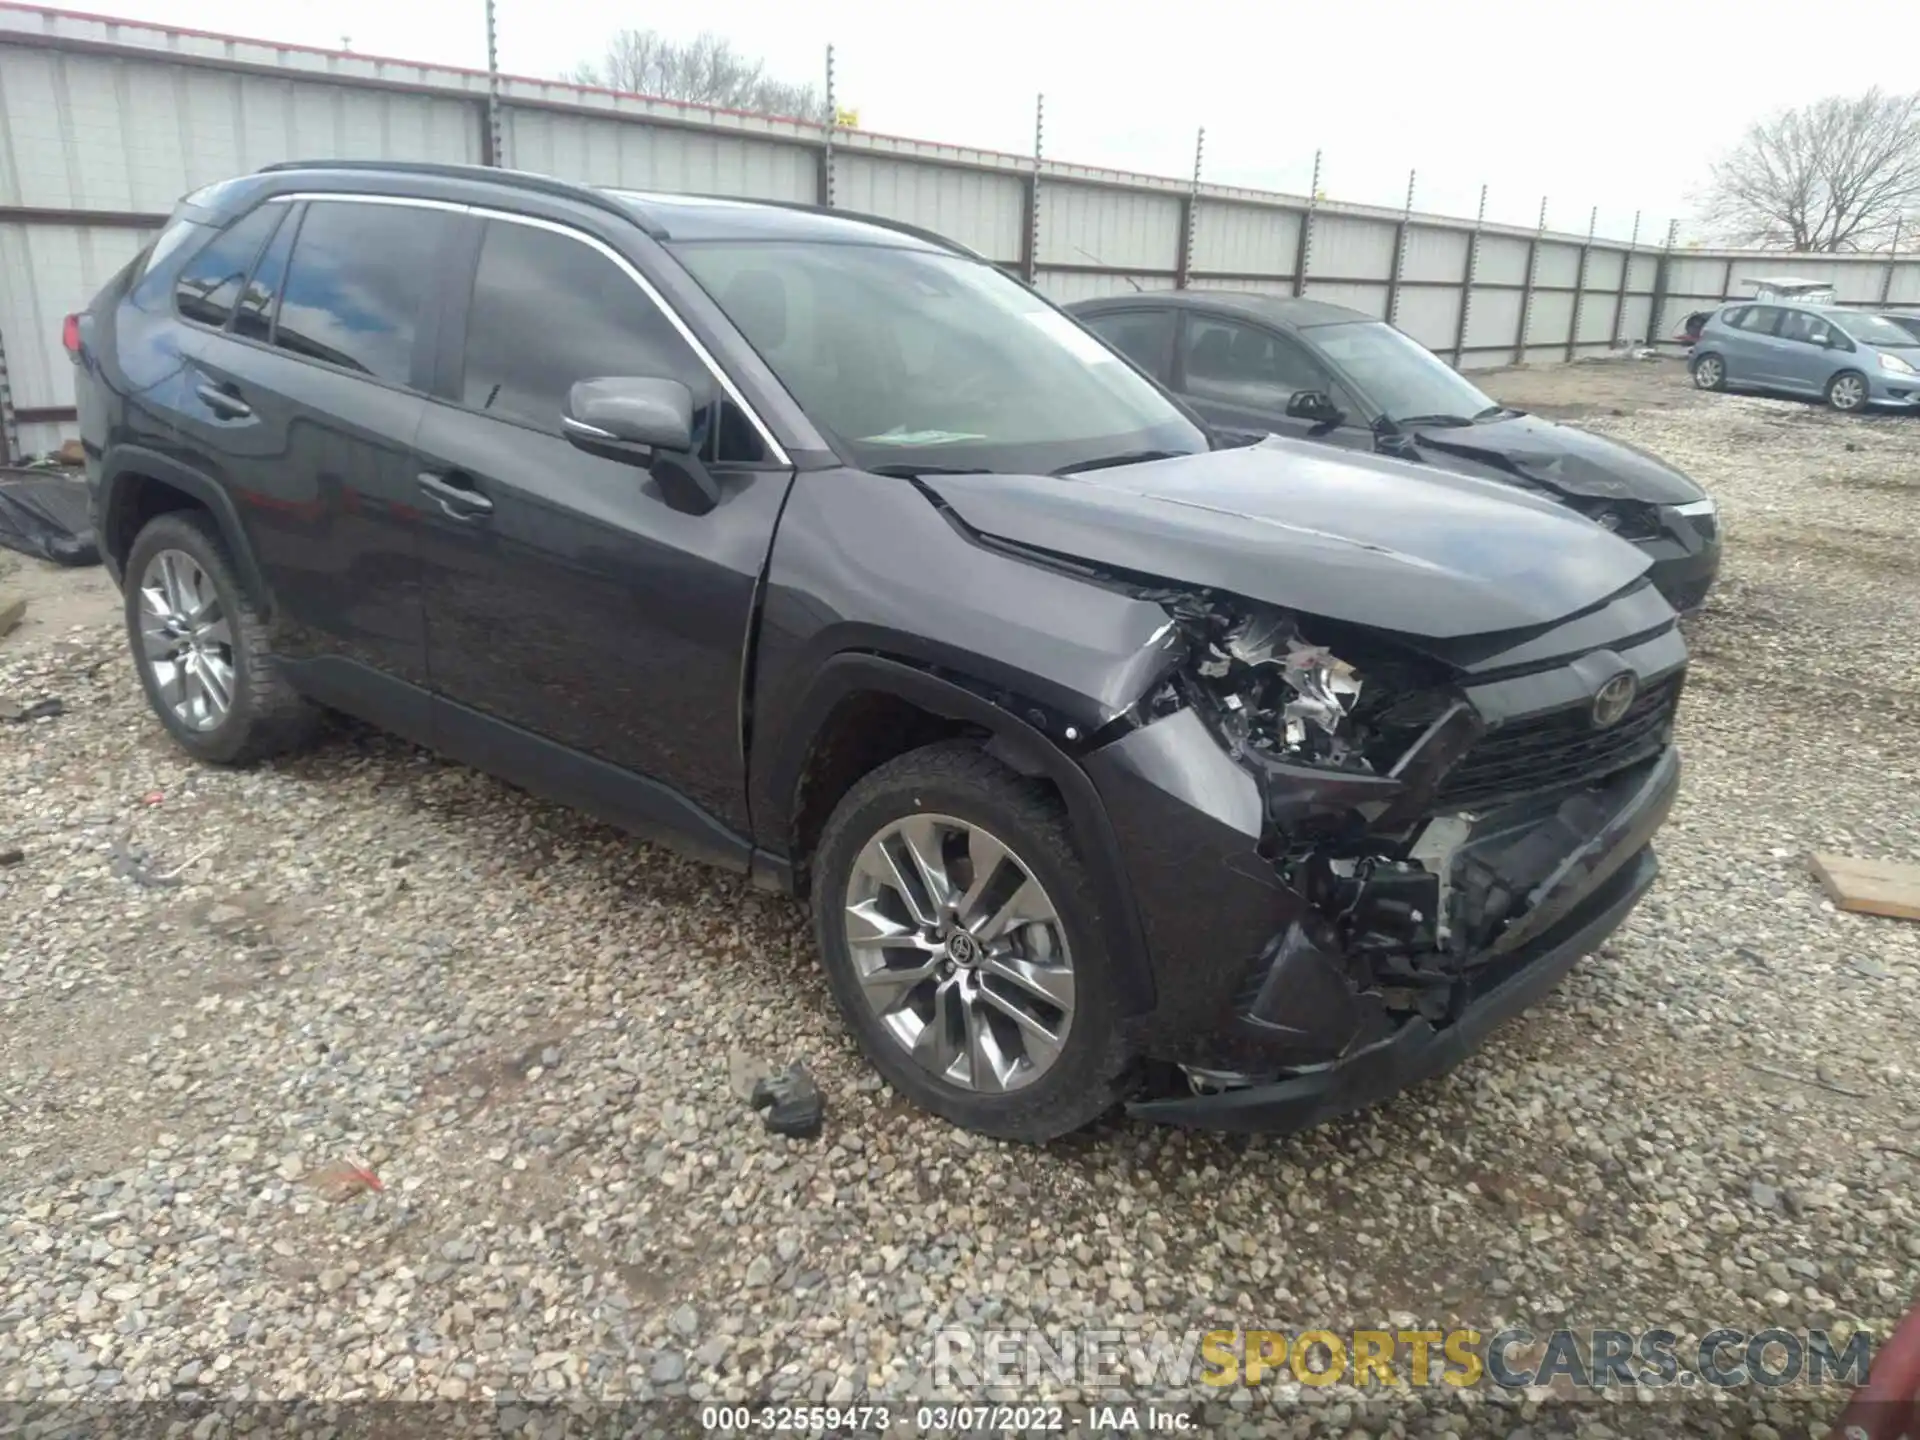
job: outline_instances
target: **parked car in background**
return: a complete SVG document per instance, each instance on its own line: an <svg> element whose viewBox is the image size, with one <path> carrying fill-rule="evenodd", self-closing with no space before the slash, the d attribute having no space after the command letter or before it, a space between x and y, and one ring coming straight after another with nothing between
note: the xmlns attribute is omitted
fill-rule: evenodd
<svg viewBox="0 0 1920 1440"><path fill-rule="evenodd" d="M1916 343L1920 343L1920 315L1898 312L1881 312L1881 317L1913 335Z"/></svg>
<svg viewBox="0 0 1920 1440"><path fill-rule="evenodd" d="M1739 389L1820 398L1836 410L1853 413L1871 407L1905 410L1920 408L1920 335L1881 315L1855 310L1794 304L1738 303L1720 308L1704 327L1689 363L1694 385L1703 390Z"/></svg>
<svg viewBox="0 0 1920 1440"><path fill-rule="evenodd" d="M1317 300L1210 291L1144 292L1080 302L1068 309L1227 437L1279 433L1353 450L1386 454L1448 472L1492 479L1563 503L1640 547L1653 562L1649 576L1677 611L1692 612L1704 603L1720 564L1721 540L1714 500L1685 474L1637 448L1500 405L1408 335L1363 312Z"/></svg>
<svg viewBox="0 0 1920 1440"><path fill-rule="evenodd" d="M1164 393L1047 301L974 254L914 228L835 211L602 190L480 167L342 163L276 167L190 196L151 244L69 326L98 535L123 599L130 658L160 724L193 757L236 764L298 747L327 704L808 900L830 992L868 1058L902 1095L966 1127L1031 1142L1074 1130L1121 1101L1157 1120L1243 1129L1308 1126L1448 1067L1607 938L1655 880L1652 841L1678 790L1673 734L1687 647L1638 550L1548 501L1371 456L1282 440L1223 450Z"/></svg>

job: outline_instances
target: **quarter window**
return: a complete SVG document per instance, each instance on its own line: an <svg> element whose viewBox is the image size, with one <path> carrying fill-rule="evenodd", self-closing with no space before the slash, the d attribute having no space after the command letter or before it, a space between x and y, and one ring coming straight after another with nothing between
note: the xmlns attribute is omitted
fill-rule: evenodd
<svg viewBox="0 0 1920 1440"><path fill-rule="evenodd" d="M286 205L287 217L279 227L248 280L231 322L233 332L238 335L263 342L270 340L274 310L284 281L298 226L297 205Z"/></svg>
<svg viewBox="0 0 1920 1440"><path fill-rule="evenodd" d="M448 217L441 211L413 206L339 201L310 201L287 270L274 344L295 353L402 386L411 382L419 325L448 236Z"/></svg>
<svg viewBox="0 0 1920 1440"><path fill-rule="evenodd" d="M713 460L763 459L759 438L736 408L719 397L710 373L665 314L619 265L585 242L542 227L490 220L483 239L467 321L461 399L467 407L558 433L568 394L578 381L611 377L676 379L687 385L694 398L696 444Z"/></svg>
<svg viewBox="0 0 1920 1440"><path fill-rule="evenodd" d="M224 326L240 297L243 286L256 258L282 218L285 207L271 204L259 207L220 233L184 266L175 284L176 307L183 318L216 327Z"/></svg>

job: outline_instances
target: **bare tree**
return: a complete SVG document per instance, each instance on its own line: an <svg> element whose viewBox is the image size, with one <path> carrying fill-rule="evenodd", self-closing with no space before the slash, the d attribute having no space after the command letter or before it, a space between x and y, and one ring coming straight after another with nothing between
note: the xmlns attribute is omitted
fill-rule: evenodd
<svg viewBox="0 0 1920 1440"><path fill-rule="evenodd" d="M1888 94L1876 89L1854 99L1836 97L1782 112L1753 126L1735 149L1712 167L1712 178L1702 203L1703 218L1721 237L1737 244L1813 252L1868 250L1889 243L1902 219L1920 205L1920 94Z"/></svg>
<svg viewBox="0 0 1920 1440"><path fill-rule="evenodd" d="M601 62L578 65L568 78L578 83L664 98L787 117L819 118L824 105L814 85L784 82L768 75L763 61L743 56L728 39L704 32L689 42L675 42L652 30L623 29L612 38Z"/></svg>

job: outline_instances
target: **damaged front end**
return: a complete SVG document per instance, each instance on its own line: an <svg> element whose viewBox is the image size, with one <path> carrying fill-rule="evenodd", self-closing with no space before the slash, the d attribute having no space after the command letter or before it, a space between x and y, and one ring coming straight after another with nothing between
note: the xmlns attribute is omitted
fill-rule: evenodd
<svg viewBox="0 0 1920 1440"><path fill-rule="evenodd" d="M1383 1095L1458 1058L1493 1022L1534 998L1621 920L1654 878L1648 841L1670 807L1679 773L1670 738L1685 652L1669 620L1620 649L1591 645L1595 616L1568 623L1568 654L1555 654L1554 627L1512 637L1513 666L1481 652L1472 668L1387 637L1202 590L1144 591L1166 608L1179 643L1141 700L1102 731L1083 760L1119 830L1163 995L1137 1034L1142 1052L1167 1064L1158 1093L1135 1104L1136 1112L1178 1122L1266 1129L1305 1126ZM1637 603L1618 596L1624 621Z"/></svg>

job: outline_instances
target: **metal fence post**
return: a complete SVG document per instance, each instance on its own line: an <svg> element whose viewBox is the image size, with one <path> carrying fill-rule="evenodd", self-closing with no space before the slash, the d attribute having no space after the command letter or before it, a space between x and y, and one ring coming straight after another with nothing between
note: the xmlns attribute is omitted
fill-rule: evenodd
<svg viewBox="0 0 1920 1440"><path fill-rule="evenodd" d="M1641 212L1636 211L1628 248L1622 257L1620 278L1616 294L1616 303L1609 343L1616 348L1620 344L1624 322L1624 315L1637 244L1637 239L1641 221Z"/></svg>
<svg viewBox="0 0 1920 1440"><path fill-rule="evenodd" d="M821 165L817 185L817 203L827 209L835 205L835 155L834 144L838 127L838 111L835 84L834 46L828 44L825 55L825 100L826 116L821 157Z"/></svg>
<svg viewBox="0 0 1920 1440"><path fill-rule="evenodd" d="M1321 183L1322 152L1316 149L1307 206L1301 217L1296 249L1292 293L1296 298L1304 294L1311 255L1312 231Z"/></svg>
<svg viewBox="0 0 1920 1440"><path fill-rule="evenodd" d="M1028 175L1024 193L1025 225L1020 265L1022 278L1030 285L1036 284L1040 233L1040 191L1044 127L1044 93L1036 96L1034 146L1031 169Z"/></svg>
<svg viewBox="0 0 1920 1440"><path fill-rule="evenodd" d="M0 334L0 464L13 464L24 460L24 455L20 447L19 428L13 401L6 358L4 334Z"/></svg>
<svg viewBox="0 0 1920 1440"><path fill-rule="evenodd" d="M502 131L500 81L497 53L496 5L493 0L486 0L485 15L488 80L488 88L486 104L483 164L492 167L505 167Z"/></svg>
<svg viewBox="0 0 1920 1440"><path fill-rule="evenodd" d="M1536 231L1529 241L1518 325L1512 359L1514 365L1523 365L1533 302L1541 238L1546 228L1547 198L1543 196Z"/></svg>
<svg viewBox="0 0 1920 1440"><path fill-rule="evenodd" d="M1478 209L1467 247L1466 261L1461 286L1461 298L1452 361L1455 368L1460 369L1463 365L1472 301L1489 188L1484 183L1481 188Z"/></svg>
<svg viewBox="0 0 1920 1440"><path fill-rule="evenodd" d="M1176 288L1185 289L1189 287L1197 222L1204 148L1205 127L1200 126L1197 135L1193 172L1189 191L1184 201L1176 271Z"/></svg>
<svg viewBox="0 0 1920 1440"><path fill-rule="evenodd" d="M1404 265L1408 246L1411 215L1413 208L1417 171L1410 170L1407 192L1401 220L1396 227L1392 269L1388 284L1387 309L1386 319L1389 324L1397 324Z"/></svg>
<svg viewBox="0 0 1920 1440"><path fill-rule="evenodd" d="M1586 239L1579 252L1569 328L1564 359L1570 364L1576 358L1579 328L1582 317L1585 295L1585 285L1597 221L1597 204L1590 212L1590 221Z"/></svg>
<svg viewBox="0 0 1920 1440"><path fill-rule="evenodd" d="M1650 305L1646 345L1657 346L1664 316L1664 308L1670 286L1670 273L1672 253L1677 242L1678 220L1673 218L1669 224L1663 248L1656 263L1654 286Z"/></svg>
<svg viewBox="0 0 1920 1440"><path fill-rule="evenodd" d="M1883 271L1879 302L1883 306L1889 305L1896 266L1902 227L1902 217L1896 217L1886 263Z"/></svg>

